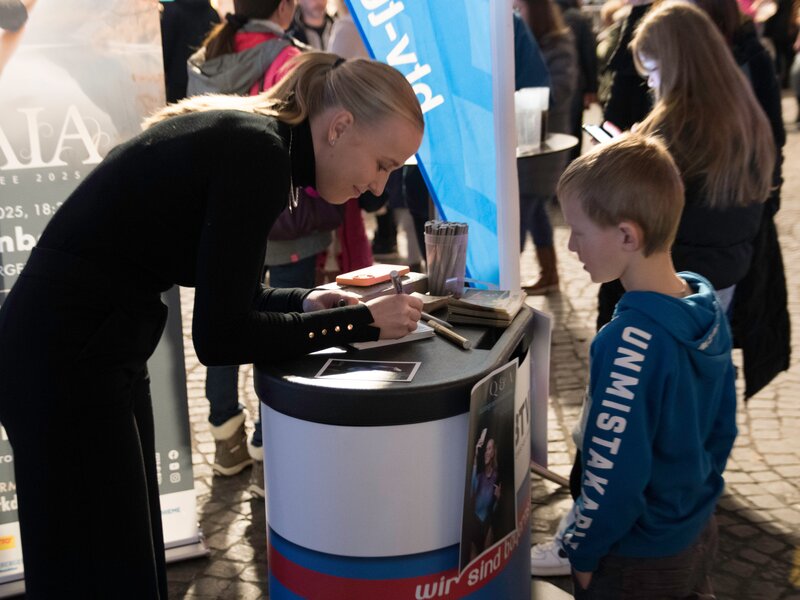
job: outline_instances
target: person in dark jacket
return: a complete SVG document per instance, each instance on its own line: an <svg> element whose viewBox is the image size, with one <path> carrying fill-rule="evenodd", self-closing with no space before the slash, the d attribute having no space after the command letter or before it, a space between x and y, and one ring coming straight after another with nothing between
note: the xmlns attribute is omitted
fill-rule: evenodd
<svg viewBox="0 0 800 600"><path fill-rule="evenodd" d="M797 104L797 110L795 118L795 123L800 126L800 30L799 29L793 45L795 53L794 59L790 69L790 86L795 96ZM800 28L800 6L797 10L797 16L798 22L795 24ZM800 5L800 1L796 4Z"/></svg>
<svg viewBox="0 0 800 600"><path fill-rule="evenodd" d="M731 48L735 59L750 83L758 101L770 122L776 153L772 187L753 245L753 256L749 270L736 287L731 314L735 345L742 348L745 384L745 399L751 397L772 380L776 374L788 368L791 348L791 329L789 325L786 284L781 250L773 217L780 208L782 179L783 148L786 138L781 109L781 96L779 82L773 67L772 58L759 40L754 23L740 12L737 0L697 0L698 6L707 12Z"/></svg>
<svg viewBox="0 0 800 600"><path fill-rule="evenodd" d="M783 158L782 149L785 145L786 137L782 114L780 85L774 69L771 56L760 40L754 22L741 13L736 0L696 0L696 4L708 14L730 46L735 60L746 76L761 107L769 120L776 149L776 162L773 177L773 185L769 201L772 211L776 213L780 206L780 191L782 184L782 168Z"/></svg>
<svg viewBox="0 0 800 600"><path fill-rule="evenodd" d="M721 295L727 309L733 297L734 287L748 273L754 252L753 245L761 220L762 202L766 201L772 188L777 154L769 122L755 97L751 86L740 69L729 71L726 67L736 63L721 34L706 13L691 5L681 3L673 10L685 12L695 29L687 26L682 30L650 26L651 37L656 31L666 46L654 50L650 41L639 57L635 55L637 44L644 45L641 25L630 45L638 67L659 99L652 112L641 125L644 129L664 136L682 172L686 186L687 201L673 250L676 268L698 271L709 279ZM609 320L622 292L617 282L601 285L598 307L598 329ZM687 31L704 32L711 24L710 38L688 42ZM681 53L673 38L687 39L688 49ZM693 50L702 45L710 54L702 59ZM679 78L674 71L682 63L683 75ZM664 11L664 7L659 6L660 15L668 22ZM717 68L707 69L713 57ZM769 166L769 177L764 179L764 168ZM693 91L689 95L685 89L690 84Z"/></svg>
<svg viewBox="0 0 800 600"><path fill-rule="evenodd" d="M582 130L583 112L598 101L597 40L594 30L591 17L581 11L579 0L557 0L557 4L561 10L565 22L572 32L575 42L578 61L578 78L576 91L573 97L571 111L570 133L582 141ZM581 151L581 142L570 151L568 162L580 155Z"/></svg>
<svg viewBox="0 0 800 600"><path fill-rule="evenodd" d="M551 83L549 72L538 42L532 32L519 13L514 12L512 16L513 21L514 35L515 83L514 89L517 90L528 87L550 87Z"/></svg>
<svg viewBox="0 0 800 600"><path fill-rule="evenodd" d="M371 60L344 61L328 53L311 53L296 58L295 69L276 86L259 96L200 96L166 107L148 121L146 131L113 149L70 195L50 221L0 311L0 417L14 452L27 598L109 598L166 600L168 596L151 403L146 365L161 335L167 314L159 294L176 284L195 288L192 336L198 359L208 366L284 360L341 343L401 337L416 327L423 303L406 294L393 294L359 304L355 296L323 290L263 288L260 279L270 226L288 204L297 205L299 189L311 185L328 202L341 204L368 189L380 195L389 175L420 147L424 123L416 93L398 70Z"/></svg>
<svg viewBox="0 0 800 600"><path fill-rule="evenodd" d="M623 130L630 129L632 125L644 119L653 107L652 97L646 85L637 71L629 46L638 24L652 6L652 0L630 0L631 10L622 23L617 44L610 56L606 69L611 75L611 82L607 101L604 107L604 118Z"/></svg>
<svg viewBox="0 0 800 600"><path fill-rule="evenodd" d="M783 88L788 83L789 70L794 55L793 42L794 23L792 18L795 10L793 4L795 0L775 0L776 12L763 23L763 37L770 40L775 50L775 56L774 65Z"/></svg>
<svg viewBox="0 0 800 600"><path fill-rule="evenodd" d="M540 295L555 292L559 289L559 281L552 226L546 209L547 202L554 198L558 179L566 164L568 152L557 152L518 162L520 198L520 243L523 250L529 230L532 235L537 258L540 266L540 276L535 280L523 284L523 288L529 295ZM515 0L515 5L538 43L544 57L550 77L550 101L547 120L547 131L565 133L570 132L570 113L578 79L578 63L573 35L562 19L560 10L553 0Z"/></svg>
<svg viewBox="0 0 800 600"><path fill-rule="evenodd" d="M771 187L763 214L757 215L755 206L750 208L751 218L717 221L717 213L705 214L688 199L698 195L698 182L687 183L687 207L689 211L676 243L676 264L690 268L680 260L704 260L706 267L728 272L727 280L715 280L717 286L738 280L729 313L736 347L742 348L746 399L754 395L782 371L788 369L791 349L791 331L788 312L786 283L781 250L773 218L780 207L783 156L781 151L786 139L781 110L779 83L769 54L759 40L753 22L741 13L735 0L696 0L697 5L707 12L730 47L735 60L745 75L771 127L775 156ZM738 223L741 228L738 235L740 253L728 248L726 260L721 251L715 251L704 257L687 258L696 248L681 245L706 231L718 236L723 231L729 238ZM617 282L602 285L599 295L597 329L609 321L623 290ZM713 231L707 228L707 222L716 222ZM719 226L727 221L727 227Z"/></svg>
<svg viewBox="0 0 800 600"><path fill-rule="evenodd" d="M210 4L208 0L172 0L168 2L162 2L161 25L162 45L167 103L176 102L186 96L187 80L187 60L201 44L213 26L221 22L218 13Z"/></svg>

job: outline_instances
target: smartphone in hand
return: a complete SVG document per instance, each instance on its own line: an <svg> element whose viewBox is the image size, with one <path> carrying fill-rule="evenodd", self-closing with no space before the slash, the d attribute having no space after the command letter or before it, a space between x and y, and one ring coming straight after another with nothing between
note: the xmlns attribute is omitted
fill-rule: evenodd
<svg viewBox="0 0 800 600"><path fill-rule="evenodd" d="M588 124L584 124L582 127L585 132L597 142L602 143L612 140L615 136L614 136L600 125Z"/></svg>
<svg viewBox="0 0 800 600"><path fill-rule="evenodd" d="M611 140L622 134L622 130L610 121L604 121L602 125L586 124L582 126L583 130L591 136L596 142L603 143Z"/></svg>

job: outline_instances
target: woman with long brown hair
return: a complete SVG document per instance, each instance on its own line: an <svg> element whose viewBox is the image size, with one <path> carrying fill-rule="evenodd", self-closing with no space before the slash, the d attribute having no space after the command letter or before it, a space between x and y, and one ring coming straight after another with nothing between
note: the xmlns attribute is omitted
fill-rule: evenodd
<svg viewBox="0 0 800 600"><path fill-rule="evenodd" d="M640 131L663 136L686 184L686 204L673 250L674 263L682 270L694 270L709 277L724 302L732 298L733 286L747 274L752 254L752 241L758 229L762 207L770 192L775 161L775 148L769 123L750 86L716 27L702 10L688 3L676 2L657 7L644 18L631 44L637 68L646 78L657 99L654 108L640 126Z"/></svg>
<svg viewBox="0 0 800 600"><path fill-rule="evenodd" d="M349 342L400 337L415 328L423 303L405 294L386 296L361 304L351 295L321 290L263 288L260 279L269 228L286 205L297 205L300 186L313 186L327 202L340 204L368 189L380 195L389 174L420 147L424 124L419 103L409 83L395 68L369 60L344 61L324 52L297 56L295 68L278 85L255 97L202 95L165 108L148 121L146 131L113 149L63 204L46 227L23 272L0 309L0 418L13 446L27 598L107 598L113 589L118 597L167 600L167 589L154 441L154 428L146 365L161 335L167 313L159 294L176 284L195 288L192 335L198 358L208 366L274 361Z"/></svg>
<svg viewBox="0 0 800 600"><path fill-rule="evenodd" d="M641 22L630 45L638 69L657 98L653 110L638 126L638 132L659 135L664 139L680 170L686 187L686 203L672 253L676 269L697 272L708 278L715 287L726 311L732 299L735 285L747 274L752 259L753 241L759 228L764 203L770 192L776 152L770 125L747 80L737 65L719 30L702 10L686 2L668 2L652 9ZM614 284L603 284L600 293L598 327L609 321L620 294L614 292Z"/></svg>

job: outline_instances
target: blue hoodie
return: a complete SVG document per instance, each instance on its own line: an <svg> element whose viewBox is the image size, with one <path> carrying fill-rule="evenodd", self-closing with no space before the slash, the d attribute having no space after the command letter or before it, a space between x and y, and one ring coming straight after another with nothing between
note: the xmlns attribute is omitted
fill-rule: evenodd
<svg viewBox="0 0 800 600"><path fill-rule="evenodd" d="M730 331L710 283L698 274L681 273L694 292L683 299L652 292L627 292L619 302L613 319L597 335L591 347L590 378L582 446L583 471L582 494L575 504L576 522L568 528L563 541L573 567L579 571L595 571L601 558L610 554L628 557L663 557L680 553L698 537L712 514L723 487L722 475L737 432L735 420L736 402Z"/></svg>

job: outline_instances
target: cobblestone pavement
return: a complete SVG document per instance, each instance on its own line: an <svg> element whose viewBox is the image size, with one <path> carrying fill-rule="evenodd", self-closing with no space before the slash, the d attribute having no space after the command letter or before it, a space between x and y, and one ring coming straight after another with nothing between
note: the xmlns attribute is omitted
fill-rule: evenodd
<svg viewBox="0 0 800 600"><path fill-rule="evenodd" d="M777 220L786 267L794 347L792 368L738 410L740 432L726 473L727 489L719 504L720 550L713 579L719 600L753 600L788 599L800 600L800 367L800 149L800 133L793 124L788 124L783 205ZM203 390L205 370L193 354L190 334L192 290L182 290L189 399L199 523L210 548L211 556L168 566L170 598L249 599L267 597L266 526L263 501L251 499L247 489L249 470L230 478L213 476L210 468L215 448L206 423L208 409ZM548 424L550 468L566 477L575 451L569 434L578 414L586 377L588 348L594 332L597 286L591 283L575 257L566 252L567 233L558 215L554 215L562 281L561 294L528 300L530 304L554 315L551 380L551 399ZM534 542L547 540L555 530L559 519L570 504L568 492L543 479L532 476L532 529ZM257 405L250 368L240 369L240 397L254 415ZM537 272L530 246L522 258L523 280ZM795 105L786 97L783 110L787 121L794 121ZM549 579L557 585L569 590L568 577Z"/></svg>

